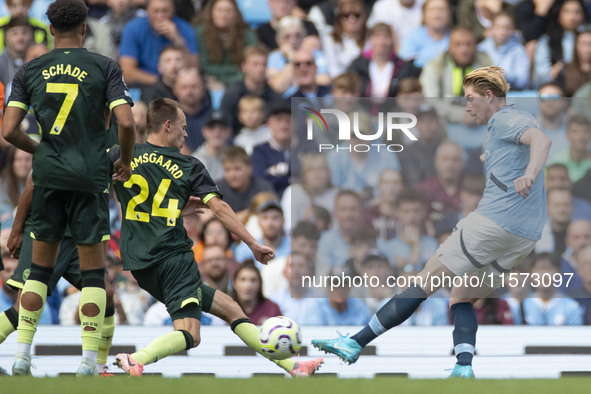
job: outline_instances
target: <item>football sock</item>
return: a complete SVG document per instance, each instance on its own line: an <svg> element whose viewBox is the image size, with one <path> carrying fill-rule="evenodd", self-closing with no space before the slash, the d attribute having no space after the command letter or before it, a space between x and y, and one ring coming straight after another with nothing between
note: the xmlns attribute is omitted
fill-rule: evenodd
<svg viewBox="0 0 591 394"><path fill-rule="evenodd" d="M191 339L191 344L187 343L190 342L186 338L187 331L181 330L177 330L158 337L154 340L146 347L131 355L135 361L143 365L145 365L156 362L160 359L187 349L190 344L192 347L192 336Z"/></svg>
<svg viewBox="0 0 591 394"><path fill-rule="evenodd" d="M0 343L3 343L10 334L15 331L18 325L18 311L17 313L13 306L5 311L0 315Z"/></svg>
<svg viewBox="0 0 591 394"><path fill-rule="evenodd" d="M421 288L417 286L412 286L391 298L387 303L380 308L365 327L350 338L357 342L360 346L364 347L374 339L388 330L400 324L410 317L413 313L428 296L426 292Z"/></svg>
<svg viewBox="0 0 591 394"><path fill-rule="evenodd" d="M47 284L53 272L53 268L43 267L32 262L29 276L24 285L20 301L18 331L18 336L17 343L22 343L27 345L30 353L30 346L32 343L38 323L44 308L47 292Z"/></svg>
<svg viewBox="0 0 591 394"><path fill-rule="evenodd" d="M462 365L471 365L475 349L476 337L477 328L478 328L476 315L472 303L468 302L458 303L451 306L451 314L454 325L453 335L454 349L457 360L457 364Z"/></svg>
<svg viewBox="0 0 591 394"><path fill-rule="evenodd" d="M295 368L297 368L296 362L290 358L282 360L271 360L266 354L262 352L259 337L259 329L247 319L238 319L231 324L232 331L248 346L256 352L273 362L286 371L290 372Z"/></svg>
<svg viewBox="0 0 591 394"><path fill-rule="evenodd" d="M115 328L114 307L112 306L110 307L106 307L105 312L105 316L101 333L101 338L97 355L97 364L106 364L108 355L112 342L114 332Z"/></svg>
<svg viewBox="0 0 591 394"><path fill-rule="evenodd" d="M104 269L96 269L92 270L85 270L81 271L82 277L82 287L79 305L79 314L82 330L82 344L83 356L92 361L96 362L97 353L100 345L106 306L106 294L104 286ZM84 350L90 351L86 356Z"/></svg>

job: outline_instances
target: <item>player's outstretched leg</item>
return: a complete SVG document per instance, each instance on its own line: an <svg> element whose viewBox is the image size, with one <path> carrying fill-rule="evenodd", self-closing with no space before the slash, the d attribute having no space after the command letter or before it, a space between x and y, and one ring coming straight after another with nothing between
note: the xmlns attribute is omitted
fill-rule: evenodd
<svg viewBox="0 0 591 394"><path fill-rule="evenodd" d="M114 376L108 373L107 361L109 350L110 350L115 329L115 319L114 315L115 311L114 306L114 297L115 289L109 278L107 273L105 273L105 280L106 302L105 315L103 323L103 327L101 333L101 338L97 355L97 372L103 376Z"/></svg>
<svg viewBox="0 0 591 394"><path fill-rule="evenodd" d="M394 296L379 310L372 317L368 325L351 337L340 335L339 338L326 340L322 339L316 339L312 340L312 344L317 348L328 353L335 354L344 361L349 364L355 363L359 357L362 349L374 339L388 330L404 322L419 306L429 295L421 288L417 286L412 286L401 293Z"/></svg>
<svg viewBox="0 0 591 394"><path fill-rule="evenodd" d="M26 375L30 375L31 353L31 347L38 323L45 305L45 301L47 293L47 285L53 271L52 267L45 267L32 263L30 274L24 285L20 302L18 328L17 351L15 357L15 361L12 368L13 375L19 376Z"/></svg>
<svg viewBox="0 0 591 394"><path fill-rule="evenodd" d="M323 358L318 358L305 361L296 361L292 359L276 360L270 359L262 350L259 338L259 329L249 320L240 307L231 297L219 291L202 284L203 294L209 296L213 295L209 312L230 324L232 331L249 347L259 354L273 362L290 374L295 377L306 377L312 375L319 369L323 362Z"/></svg>
<svg viewBox="0 0 591 394"><path fill-rule="evenodd" d="M451 305L451 313L454 326L453 336L454 348L457 362L450 377L467 378L474 378L474 374L472 368L472 361L475 348L477 327L477 321L472 302L462 302Z"/></svg>
<svg viewBox="0 0 591 394"><path fill-rule="evenodd" d="M0 344L4 342L9 335L17 329L18 323L18 313L13 305L12 307L4 311L0 316Z"/></svg>

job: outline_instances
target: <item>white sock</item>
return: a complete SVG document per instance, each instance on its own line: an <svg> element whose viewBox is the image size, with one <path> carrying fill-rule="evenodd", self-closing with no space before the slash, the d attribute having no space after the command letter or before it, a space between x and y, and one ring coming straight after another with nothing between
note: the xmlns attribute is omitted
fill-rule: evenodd
<svg viewBox="0 0 591 394"><path fill-rule="evenodd" d="M106 364L102 363L98 364L97 362L96 369L99 373L102 373L106 366Z"/></svg>
<svg viewBox="0 0 591 394"><path fill-rule="evenodd" d="M24 353L30 355L31 353L31 349L32 345L30 344L17 342L17 346L16 351L18 353Z"/></svg>
<svg viewBox="0 0 591 394"><path fill-rule="evenodd" d="M82 355L82 357L87 359L92 362L96 364L97 356L97 351L83 350Z"/></svg>

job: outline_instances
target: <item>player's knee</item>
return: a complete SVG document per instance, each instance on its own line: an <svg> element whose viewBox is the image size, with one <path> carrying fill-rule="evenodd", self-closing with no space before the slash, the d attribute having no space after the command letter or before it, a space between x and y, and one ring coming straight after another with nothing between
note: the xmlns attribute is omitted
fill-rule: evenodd
<svg viewBox="0 0 591 394"><path fill-rule="evenodd" d="M21 304L23 308L29 311L36 311L40 310L43 306L43 301L42 297L38 294L33 292L25 292L21 297Z"/></svg>
<svg viewBox="0 0 591 394"><path fill-rule="evenodd" d="M91 317L95 317L99 315L100 313L100 308L97 304L93 303L85 303L81 308L81 312L84 316Z"/></svg>

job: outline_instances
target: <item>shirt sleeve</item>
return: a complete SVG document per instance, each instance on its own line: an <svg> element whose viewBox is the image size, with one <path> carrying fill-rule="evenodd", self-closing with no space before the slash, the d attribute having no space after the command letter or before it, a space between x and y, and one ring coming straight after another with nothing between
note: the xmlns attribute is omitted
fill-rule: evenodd
<svg viewBox="0 0 591 394"><path fill-rule="evenodd" d="M140 19L136 19L129 22L124 28L122 32L120 44L119 49L119 57L131 57L139 61L140 57L139 49L140 47L136 43L139 20Z"/></svg>
<svg viewBox="0 0 591 394"><path fill-rule="evenodd" d="M531 128L539 128L539 126L534 119L529 117L518 113L506 118L497 129L499 133L499 138L502 140L519 144L520 136L526 131Z"/></svg>
<svg viewBox="0 0 591 394"><path fill-rule="evenodd" d="M205 167L197 158L191 157L192 163L192 169L190 177L191 193L193 195L202 198L206 204L205 199L210 195L214 195L222 199L223 197L214 181Z"/></svg>
<svg viewBox="0 0 591 394"><path fill-rule="evenodd" d="M124 81L121 69L118 64L113 61L109 60L106 67L106 94L108 105L111 110L115 107L124 104L129 104L133 107L133 101L126 85Z"/></svg>
<svg viewBox="0 0 591 394"><path fill-rule="evenodd" d="M25 76L25 66L18 71L13 80L11 93L8 102L7 106L11 106L20 108L27 112L30 105L30 96L26 87Z"/></svg>

